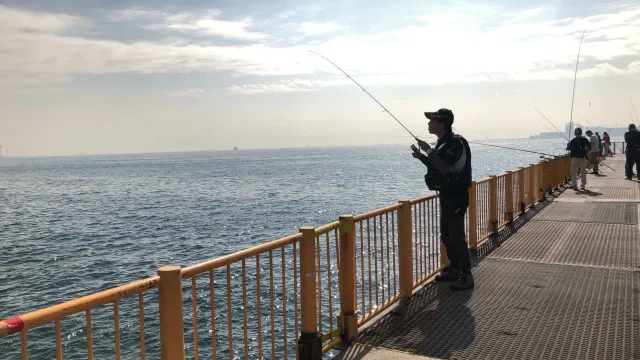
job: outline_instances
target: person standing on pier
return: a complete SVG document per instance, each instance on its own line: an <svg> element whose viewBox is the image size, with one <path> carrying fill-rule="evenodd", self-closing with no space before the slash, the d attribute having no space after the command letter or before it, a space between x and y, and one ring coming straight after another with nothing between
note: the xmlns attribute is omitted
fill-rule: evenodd
<svg viewBox="0 0 640 360"><path fill-rule="evenodd" d="M627 179L631 180L633 176L633 167L635 163L636 169L637 178L640 179L640 132L636 128L635 124L631 124L628 126L628 130L624 135L626 146L626 151L625 174Z"/></svg>
<svg viewBox="0 0 640 360"><path fill-rule="evenodd" d="M566 150L570 151L570 155L572 159L571 166L571 175L572 187L574 190L578 190L577 183L577 175L579 170L581 177L581 189L585 190L587 179L586 171L587 163L586 157L591 148L590 141L583 137L581 128L576 128L574 131L574 137L567 145Z"/></svg>
<svg viewBox="0 0 640 360"><path fill-rule="evenodd" d="M428 129L429 133L437 136L438 140L433 150L424 140L418 140L419 147L427 154L422 153L412 144L413 157L420 159L427 168L425 181L429 189L438 191L440 200L440 220L441 238L446 248L449 265L435 279L439 282L450 282L450 290L465 290L474 288L474 280L471 270L470 256L466 239L464 220L469 203L469 196L468 191L472 183L471 152L468 143L464 137L453 133L452 128L454 116L450 109L439 109L437 112L424 112L428 121Z"/></svg>
<svg viewBox="0 0 640 360"><path fill-rule="evenodd" d="M590 129L585 133L588 137L590 144L589 159L593 167L593 174L599 174L599 143L598 139Z"/></svg>
<svg viewBox="0 0 640 360"><path fill-rule="evenodd" d="M607 132L604 132L603 137L605 151L605 155L608 156L613 155L612 151L611 150L611 144L610 137Z"/></svg>

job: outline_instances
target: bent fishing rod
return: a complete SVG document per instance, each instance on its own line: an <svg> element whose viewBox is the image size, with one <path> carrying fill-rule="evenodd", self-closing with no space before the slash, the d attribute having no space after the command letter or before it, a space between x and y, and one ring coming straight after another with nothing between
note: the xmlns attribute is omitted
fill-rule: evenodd
<svg viewBox="0 0 640 360"><path fill-rule="evenodd" d="M372 95L362 86L353 78L342 69L336 64L324 56L312 50L307 50L321 57L330 63L340 71L351 80L370 97L379 105L383 108L384 112L388 113L397 122L417 141L420 139L417 137L405 126L386 108ZM494 147L507 149L517 151L532 153L540 155L549 156L555 156L555 155L533 151L514 148L502 146L485 144L476 142L468 141L468 143Z"/></svg>
<svg viewBox="0 0 640 360"><path fill-rule="evenodd" d="M572 96L571 110L569 126L569 136L571 136L572 127L573 123L572 120L574 104L575 92L576 83L579 60L580 56L581 46L587 29L585 29L582 35L578 51L575 70L574 75L574 80Z"/></svg>
<svg viewBox="0 0 640 360"><path fill-rule="evenodd" d="M553 123L536 107L534 105L534 107L543 118L552 125L561 136L568 141L570 141Z"/></svg>
<svg viewBox="0 0 640 360"><path fill-rule="evenodd" d="M333 62L327 58L320 54L312 50L308 50L308 51L317 55L321 57L330 63L356 84L359 87L377 103L384 109L384 112L388 113L394 119L417 141L420 140L406 127L387 109L373 96L363 87L359 83Z"/></svg>
<svg viewBox="0 0 640 360"><path fill-rule="evenodd" d="M630 102L633 108L634 113L636 117L636 121L640 121L636 112L635 107L631 98L628 94ZM632 119L633 121L633 118Z"/></svg>

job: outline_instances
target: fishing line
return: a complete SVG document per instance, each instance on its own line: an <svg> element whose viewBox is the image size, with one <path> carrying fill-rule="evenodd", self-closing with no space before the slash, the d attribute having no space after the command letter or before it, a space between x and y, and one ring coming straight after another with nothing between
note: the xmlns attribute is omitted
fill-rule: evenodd
<svg viewBox="0 0 640 360"><path fill-rule="evenodd" d="M636 117L636 121L639 121L638 116L636 112L635 107L631 98L628 94L630 102L633 108L634 113ZM633 121L633 118L632 119Z"/></svg>
<svg viewBox="0 0 640 360"><path fill-rule="evenodd" d="M351 80L384 109L384 112L386 112L398 122L417 142L418 138L399 121L392 113L388 110L374 97L355 80L337 65L327 58L320 54L312 50L308 50L308 51L317 55L321 57L330 63L343 73L346 76Z"/></svg>
<svg viewBox="0 0 640 360"><path fill-rule="evenodd" d="M588 125L592 127L597 127L595 126L588 121L587 119L582 116L583 115L578 114L578 116L579 116L586 122L587 122Z"/></svg>
<svg viewBox="0 0 640 360"><path fill-rule="evenodd" d="M572 129L573 122L572 121L574 103L575 93L575 88L576 84L578 67L580 55L581 47L585 33L586 33L586 29L585 29L582 35L579 47L577 58L575 71L574 76L574 80L572 97L571 110L569 126L569 133L568 135L570 136Z"/></svg>
<svg viewBox="0 0 640 360"><path fill-rule="evenodd" d="M534 105L534 107L540 114L540 115L552 125L562 137L568 141L570 141L553 123L536 107Z"/></svg>
<svg viewBox="0 0 640 360"><path fill-rule="evenodd" d="M324 56L312 50L307 50L321 57L330 63L340 71L357 85L361 89L379 105L385 110L383 111L387 113L394 118L416 141L420 140L407 128L387 109L373 96L353 78L337 65L333 62ZM467 143L506 149L517 151L532 153L540 155L549 156L555 156L555 155L533 151L514 148L496 145L492 145L469 141Z"/></svg>
<svg viewBox="0 0 640 360"><path fill-rule="evenodd" d="M543 123L539 121L538 122L539 124L543 126L551 132L554 132L555 134L555 131Z"/></svg>
<svg viewBox="0 0 640 360"><path fill-rule="evenodd" d="M539 152L514 148L510 147L502 146L498 145L494 145L482 143L471 141L467 141L468 143L473 144L481 145L506 149L517 151L526 152L541 155L553 157L556 156L556 155Z"/></svg>

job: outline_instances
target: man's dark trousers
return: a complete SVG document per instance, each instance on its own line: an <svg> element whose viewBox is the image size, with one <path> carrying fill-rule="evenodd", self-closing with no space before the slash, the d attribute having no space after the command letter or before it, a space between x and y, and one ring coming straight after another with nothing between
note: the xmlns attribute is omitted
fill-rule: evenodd
<svg viewBox="0 0 640 360"><path fill-rule="evenodd" d="M440 227L442 235L442 240L445 246L450 263L450 267L469 273L471 268L470 260L470 256L466 240L464 218L469 205L469 199L468 192L466 191L459 194L444 197L440 195Z"/></svg>

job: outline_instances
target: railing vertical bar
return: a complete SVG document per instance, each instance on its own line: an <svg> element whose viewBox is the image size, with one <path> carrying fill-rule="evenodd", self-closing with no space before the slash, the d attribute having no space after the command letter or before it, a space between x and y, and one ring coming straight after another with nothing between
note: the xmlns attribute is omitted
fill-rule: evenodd
<svg viewBox="0 0 640 360"><path fill-rule="evenodd" d="M116 360L120 360L121 359L120 338L120 334L119 313L119 306L118 301L116 301L112 304L114 304L114 316L115 342Z"/></svg>
<svg viewBox="0 0 640 360"><path fill-rule="evenodd" d="M361 300L362 298L361 307L362 307L361 316L363 316L366 314L365 299L365 277L364 272L365 274L364 259L364 240L363 223L364 222L360 221L360 235L361 267Z"/></svg>
<svg viewBox="0 0 640 360"><path fill-rule="evenodd" d="M422 258L420 261L420 265L423 267L421 280L427 274L429 273L429 269L427 268L428 264L427 263L429 255L429 250L427 234L427 218L428 214L427 209L427 204L428 203L424 202L420 204L422 208L422 213L420 216L420 222L422 229L420 232L422 235Z"/></svg>
<svg viewBox="0 0 640 360"><path fill-rule="evenodd" d="M62 360L62 353L61 332L61 328L60 319L56 319L55 321L56 341L56 359L58 360Z"/></svg>
<svg viewBox="0 0 640 360"><path fill-rule="evenodd" d="M282 260L281 258L282 274L282 290L283 312L283 334L284 354L284 358L288 360L287 327L287 308L286 297L287 295L285 266L286 262L285 261L285 248L283 245L281 248Z"/></svg>
<svg viewBox="0 0 640 360"><path fill-rule="evenodd" d="M317 309L318 323L319 331L323 333L322 304L322 293L321 270L320 272L321 264L321 251L320 240L319 236L315 238L316 246L315 245L316 262L316 273L317 281L316 279L317 293Z"/></svg>
<svg viewBox="0 0 640 360"><path fill-rule="evenodd" d="M330 253L331 255L330 248L330 240L328 231L325 235L327 257L326 255L327 263L328 285L328 291L329 313L329 331L333 330L333 314L332 291L331 270ZM337 253L337 247L336 250ZM284 278L284 273L283 276Z"/></svg>
<svg viewBox="0 0 640 360"><path fill-rule="evenodd" d="M26 329L24 329L20 331L21 346L21 359L24 360L28 360L28 351L27 342Z"/></svg>
<svg viewBox="0 0 640 360"><path fill-rule="evenodd" d="M270 312L271 334L271 357L274 358L275 356L275 339L274 306L274 298L273 265L273 252L271 249L269 252L270 276Z"/></svg>
<svg viewBox="0 0 640 360"><path fill-rule="evenodd" d="M375 218L379 218L380 222L379 232L380 248L380 264L381 266L380 271L381 277L381 281L378 287L381 289L381 304L385 303L385 279L384 268L385 270L384 263L384 254L383 231L383 217L384 216L380 215Z"/></svg>
<svg viewBox="0 0 640 360"><path fill-rule="evenodd" d="M227 315L228 319L227 323L228 331L229 355L229 360L233 360L234 355L233 346L232 320L231 294L231 264L227 264L226 271L227 269L227 311L228 311Z"/></svg>
<svg viewBox="0 0 640 360"><path fill-rule="evenodd" d="M392 217L391 221L392 229L392 237L393 259L393 271L394 279L393 283L394 289L394 294L397 294L397 281L398 279L396 271L396 259L397 255L396 244L396 229L395 225L396 223L396 219L395 212L391 212Z"/></svg>
<svg viewBox="0 0 640 360"><path fill-rule="evenodd" d="M192 301L191 299L192 305L193 331L194 341L194 360L198 360L199 356L198 335L198 331L197 308L197 292L196 281L196 277L194 274L191 278Z"/></svg>
<svg viewBox="0 0 640 360"><path fill-rule="evenodd" d="M214 287L213 270L212 268L209 272L210 299L210 312L211 320L212 342L212 359L215 360L217 357L216 338L217 338L216 334L215 309L214 296L215 292Z"/></svg>
<svg viewBox="0 0 640 360"><path fill-rule="evenodd" d="M368 217L367 219L367 232L368 244L367 248L368 268L368 277L369 299L369 311L363 314L363 316L371 312L373 304L372 299L372 289L371 262L371 245L370 222Z"/></svg>
<svg viewBox="0 0 640 360"><path fill-rule="evenodd" d="M258 335L258 358L262 359L263 355L262 354L262 323L261 300L261 290L260 283L261 285L260 268L260 256L259 253L256 257L256 291L257 297L256 301L257 313L257 319L258 325L257 323ZM297 316L296 321L297 323Z"/></svg>
<svg viewBox="0 0 640 360"><path fill-rule="evenodd" d="M296 339L296 347L295 345L296 353L296 359L300 358L299 357L298 340L299 329L298 320L298 281L297 258L297 244L295 241L293 244L293 255L294 277L294 319ZM262 353L260 352L259 358L262 359Z"/></svg>
<svg viewBox="0 0 640 360"><path fill-rule="evenodd" d="M378 272L378 262L377 233L376 229L377 223L377 216L373 218L373 228L374 250L374 278L376 302L375 303L375 308L377 308L381 302L380 302L379 298L379 294L378 287L379 289Z"/></svg>
<svg viewBox="0 0 640 360"><path fill-rule="evenodd" d="M431 202L430 199L426 205L427 209L428 212L426 217L427 239L429 251L428 258L428 266L429 272L433 272L433 264L432 259L433 257L431 253L433 248L432 243L433 239L432 238L432 234L431 230L432 224L431 218L432 214L431 207Z"/></svg>
<svg viewBox="0 0 640 360"><path fill-rule="evenodd" d="M86 321L87 343L87 359L89 360L93 360L93 345L92 334L91 313L91 309L87 309L85 319L86 317Z"/></svg>
<svg viewBox="0 0 640 360"><path fill-rule="evenodd" d="M415 220L416 224L416 246L417 250L416 255L416 265L418 269L416 278L413 280L418 281L423 278L423 265L422 261L424 257L423 250L423 233L421 217L423 216L423 202L421 202L416 205L417 208Z"/></svg>
<svg viewBox="0 0 640 360"><path fill-rule="evenodd" d="M247 307L246 284L246 260L242 259L241 263L242 271L242 275L243 309L243 324L244 330L243 328L244 342L244 358L247 359L249 358L248 349L248 330Z"/></svg>
<svg viewBox="0 0 640 360"><path fill-rule="evenodd" d="M390 269L391 271L390 264L391 264L390 259L390 253L391 251L389 235L389 215L387 212L385 215L385 221L386 225L385 228L386 232L387 252L387 259L386 263L387 267L386 266L387 272L387 294L390 299L391 297L391 278Z"/></svg>
<svg viewBox="0 0 640 360"><path fill-rule="evenodd" d="M213 270L213 268L209 272L210 299L210 310L211 322L212 344L212 359L214 360L217 358L216 339L215 315L214 292Z"/></svg>
<svg viewBox="0 0 640 360"><path fill-rule="evenodd" d="M418 271L420 256L420 254L418 251L418 238L417 235L413 242L412 240L413 246L413 255L415 260L413 266L416 268L413 270L416 274L417 275L413 278L414 282L418 276L419 278L420 274ZM418 234L418 209L415 210L417 211L412 211L413 217L412 228L413 226L413 233ZM412 237L413 239L413 234Z"/></svg>
<svg viewBox="0 0 640 360"><path fill-rule="evenodd" d="M139 317L140 337L140 350L141 360L145 360L146 356L145 334L144 311L144 297L143 292L138 292Z"/></svg>
<svg viewBox="0 0 640 360"><path fill-rule="evenodd" d="M339 234L338 229L334 229L334 236L336 248L336 252L337 268L339 265L337 264L340 264L340 260L339 241ZM338 278L340 275L338 271L338 273Z"/></svg>

